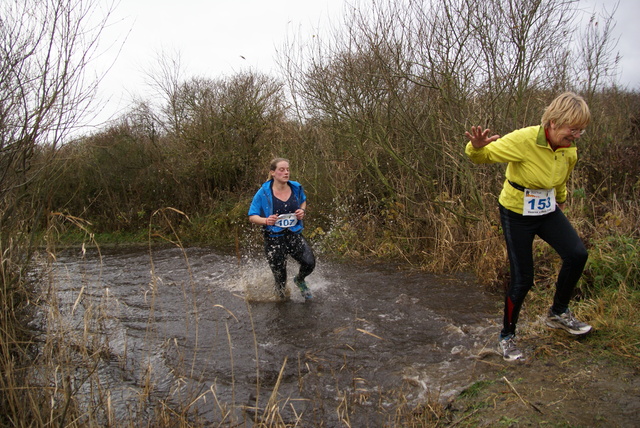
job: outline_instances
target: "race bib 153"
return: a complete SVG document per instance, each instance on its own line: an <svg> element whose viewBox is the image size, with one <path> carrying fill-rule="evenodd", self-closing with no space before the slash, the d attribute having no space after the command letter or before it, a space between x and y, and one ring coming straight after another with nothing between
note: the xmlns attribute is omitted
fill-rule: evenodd
<svg viewBox="0 0 640 428"><path fill-rule="evenodd" d="M537 216L547 214L555 211L556 206L555 193L554 189L538 189L534 190L530 189L524 189L524 196L523 215L528 216Z"/></svg>

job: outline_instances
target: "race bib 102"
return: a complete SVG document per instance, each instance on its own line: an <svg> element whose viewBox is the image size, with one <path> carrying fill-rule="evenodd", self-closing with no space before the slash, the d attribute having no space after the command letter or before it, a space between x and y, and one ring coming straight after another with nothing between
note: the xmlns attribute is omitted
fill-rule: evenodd
<svg viewBox="0 0 640 428"><path fill-rule="evenodd" d="M530 189L524 189L524 196L523 215L528 216L537 216L547 214L555 211L556 206L555 193L554 189L538 189L534 190Z"/></svg>
<svg viewBox="0 0 640 428"><path fill-rule="evenodd" d="M296 217L295 213L288 213L286 214L282 214L278 216L278 218L275 223L275 226L282 228L288 228L292 227L296 225L298 221Z"/></svg>

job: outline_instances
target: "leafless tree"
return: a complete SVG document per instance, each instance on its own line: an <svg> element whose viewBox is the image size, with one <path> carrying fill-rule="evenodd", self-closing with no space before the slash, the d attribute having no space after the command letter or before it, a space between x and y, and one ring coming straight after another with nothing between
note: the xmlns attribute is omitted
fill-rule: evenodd
<svg viewBox="0 0 640 428"><path fill-rule="evenodd" d="M3 241L6 237L9 217L16 211L19 198L26 194L24 188L38 172L33 171L31 161L36 150L55 150L88 110L100 78L87 76L86 68L96 53L99 39L112 9L101 9L97 0L5 0L0 5L0 222Z"/></svg>
<svg viewBox="0 0 640 428"><path fill-rule="evenodd" d="M5 226L12 207L11 197L21 187L26 185L34 174L30 162L35 150L44 148L55 149L74 128L92 103L99 78L90 79L86 74L86 68L98 48L99 37L106 24L111 9L101 11L105 15L99 16L97 0L5 0L0 5L0 200L2 204L0 211L1 224Z"/></svg>
<svg viewBox="0 0 640 428"><path fill-rule="evenodd" d="M571 90L582 91L576 72L589 76L590 89L600 88L610 51L608 30L586 39L583 68L573 68L578 57L580 8L578 0L387 0L368 2L353 0L346 8L342 24L303 45L282 49L279 62L283 67L300 116L324 129L319 135L328 136L317 145L333 164L335 195L354 195L357 201L343 204L374 213L384 212L393 201L400 201L406 218L416 217L424 220L433 213L451 215L461 223L482 213L484 188L479 187L465 157L460 138L470 124L485 124L501 134L516 128L538 123L543 108L558 91ZM464 195L476 204L456 204L453 195ZM436 231L443 222L437 216L430 224ZM353 192L339 192L349 182ZM466 205L474 208L465 212L460 208ZM499 174L488 174L493 181Z"/></svg>
<svg viewBox="0 0 640 428"><path fill-rule="evenodd" d="M46 202L50 181L42 176L49 173L46 158L53 155L76 125L80 125L83 115L89 112L100 76L88 76L87 67L99 52L99 40L110 16L113 4L100 0L2 0L0 4L0 306L1 343L0 354L2 397L0 404L1 424L45 422L36 415L49 414L64 426L64 415L59 419L47 403L55 400L46 398L28 385L24 364L29 364L25 349L28 345L21 329L25 322L21 318L24 306L29 304L23 275L35 245L34 238L45 222L47 209Z"/></svg>
<svg viewBox="0 0 640 428"><path fill-rule="evenodd" d="M602 13L593 13L590 18L586 27L582 32L578 41L577 69L575 72L580 83L580 87L590 101L594 94L604 86L614 83L620 57L616 53L615 48L618 41L612 36L615 25L613 19L618 3L610 12L603 8Z"/></svg>
<svg viewBox="0 0 640 428"><path fill-rule="evenodd" d="M277 133L284 122L288 107L283 94L283 84L274 78L257 72L247 71L232 76L215 79L200 77L183 78L184 73L179 54L161 53L158 57L158 70L147 75L150 85L157 95L158 117L168 142L164 149L173 151L168 155L176 172L189 170L199 176L188 185L201 197L207 199L215 192L232 190L253 181L257 165L264 162L264 153L271 150Z"/></svg>

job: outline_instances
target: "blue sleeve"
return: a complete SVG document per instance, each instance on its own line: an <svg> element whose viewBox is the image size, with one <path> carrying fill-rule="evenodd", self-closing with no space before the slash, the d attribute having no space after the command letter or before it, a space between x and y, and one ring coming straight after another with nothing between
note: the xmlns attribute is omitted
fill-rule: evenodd
<svg viewBox="0 0 640 428"><path fill-rule="evenodd" d="M298 182L292 182L292 188L294 192L295 196L297 200L300 205L307 200L307 198L302 185Z"/></svg>
<svg viewBox="0 0 640 428"><path fill-rule="evenodd" d="M248 216L257 215L264 216L262 208L263 204L261 202L261 191L259 190L254 196L248 212Z"/></svg>
<svg viewBox="0 0 640 428"><path fill-rule="evenodd" d="M300 192L301 196L300 200L301 200L300 204L303 204L301 203L306 202L307 198L303 188L304 187L300 186Z"/></svg>

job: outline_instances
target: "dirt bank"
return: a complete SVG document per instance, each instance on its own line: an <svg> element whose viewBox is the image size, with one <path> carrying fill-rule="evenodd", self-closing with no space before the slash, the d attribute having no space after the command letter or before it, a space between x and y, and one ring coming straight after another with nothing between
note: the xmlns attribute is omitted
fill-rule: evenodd
<svg viewBox="0 0 640 428"><path fill-rule="evenodd" d="M640 427L640 365L636 356L620 353L616 356L606 355L594 347L596 331L585 337L576 339L558 331L544 331L522 335L518 343L527 357L524 361L507 362L495 353L486 353L476 362L479 375L479 380L459 396L450 406L450 426L515 426L610 427Z"/></svg>

